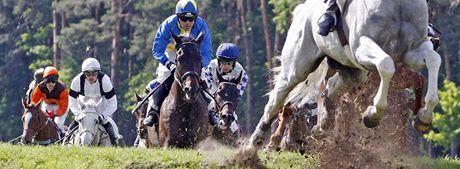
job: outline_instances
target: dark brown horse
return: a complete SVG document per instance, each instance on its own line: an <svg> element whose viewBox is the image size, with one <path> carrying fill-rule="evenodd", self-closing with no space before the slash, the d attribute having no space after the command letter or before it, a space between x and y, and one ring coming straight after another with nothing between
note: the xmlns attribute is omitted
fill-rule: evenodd
<svg viewBox="0 0 460 169"><path fill-rule="evenodd" d="M225 80L218 72L217 75L220 82L216 91L213 96L216 102L216 106L218 110L217 114L218 114L220 119L218 126L214 129L213 133L213 137L227 144L231 145L236 146L241 132L239 127L235 120L234 113L237 107L239 95L239 90L236 85L241 81L242 75L241 77L241 73L238 78L230 80ZM232 122L235 126L232 126Z"/></svg>
<svg viewBox="0 0 460 169"><path fill-rule="evenodd" d="M41 110L39 105L27 104L25 100L22 100L22 103L24 110L23 114L21 119L23 124L23 133L21 137L21 144L35 144L46 145L51 144L59 140L59 132L57 127L53 120L51 119Z"/></svg>
<svg viewBox="0 0 460 169"><path fill-rule="evenodd" d="M209 127L208 120L208 116L207 103L201 93L201 89L199 84L202 67L199 45L205 35L201 34L195 39L191 37L179 37L172 35L176 43L176 47L177 51L175 60L177 65L173 75L175 79L168 95L165 99L161 106L160 113L160 122L159 127L160 145L164 147L193 147L207 136Z"/></svg>
<svg viewBox="0 0 460 169"><path fill-rule="evenodd" d="M144 118L149 110L148 103L150 102L142 102L145 96L141 96L136 93L135 95L136 97L136 106L138 106L138 108L133 112L136 118L136 122L137 136L136 141L134 146L139 147L145 148L154 147L159 145L158 130L158 125L155 125L151 127L143 125L142 122Z"/></svg>

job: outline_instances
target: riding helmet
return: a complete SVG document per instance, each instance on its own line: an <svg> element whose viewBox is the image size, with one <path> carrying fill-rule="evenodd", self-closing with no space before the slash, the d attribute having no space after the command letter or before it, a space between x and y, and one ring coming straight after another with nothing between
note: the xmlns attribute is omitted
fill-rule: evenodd
<svg viewBox="0 0 460 169"><path fill-rule="evenodd" d="M188 17L194 16L198 15L198 8L196 2L193 0L181 0L177 3L176 8L176 15L180 15L178 14L184 15Z"/></svg>
<svg viewBox="0 0 460 169"><path fill-rule="evenodd" d="M222 43L218 48L216 54L217 58L222 60L235 61L237 60L240 54L238 49L237 46L231 43Z"/></svg>

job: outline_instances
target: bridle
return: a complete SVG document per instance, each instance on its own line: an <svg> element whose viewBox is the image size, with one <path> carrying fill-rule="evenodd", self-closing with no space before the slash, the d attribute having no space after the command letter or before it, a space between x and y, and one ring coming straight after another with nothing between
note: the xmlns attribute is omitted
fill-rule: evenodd
<svg viewBox="0 0 460 169"><path fill-rule="evenodd" d="M35 135L38 135L39 132L44 129L46 125L48 125L51 119L49 118L47 118L46 122L42 125L36 130L29 129L29 127L28 125L28 127L28 128L24 128L23 131L25 131L27 133L32 133L31 137L33 138L37 136ZM37 112L38 118L39 118L40 115L38 113L42 113L41 112ZM29 109L25 110L31 113L33 112L29 111ZM27 124L30 125L30 121L29 124Z"/></svg>
<svg viewBox="0 0 460 169"><path fill-rule="evenodd" d="M193 76L200 80L200 74L199 74L195 71L188 71L186 72L182 75L181 76L177 70L174 73L174 78L177 83L178 83L182 90L184 90L184 86L183 81L189 76ZM176 55L176 59L179 55L179 53L182 53L182 47L186 46L191 45L199 49L199 45L197 43L193 42L186 42L179 44L176 48L177 50Z"/></svg>
<svg viewBox="0 0 460 169"><path fill-rule="evenodd" d="M81 135L84 133L88 133L92 135L93 139L95 138L96 134L92 131L88 129L84 129L86 130L81 131L78 133L80 137L81 140ZM96 114L97 116L97 112L85 112L86 115L86 113L89 114ZM95 125L96 129L98 126L97 126L99 122L98 121L96 118L96 127ZM79 119L81 120L76 120L80 123L82 122L80 121L84 118ZM97 133L97 128L96 131ZM82 111L81 113L83 113Z"/></svg>
<svg viewBox="0 0 460 169"><path fill-rule="evenodd" d="M236 107L234 103L230 101L225 101L221 104L223 105L219 105L219 104L215 99L216 106L218 110L219 113L225 106L230 106L235 109ZM235 83L229 82L224 81L224 82L219 83L219 87L222 84L227 84L235 86L238 86Z"/></svg>

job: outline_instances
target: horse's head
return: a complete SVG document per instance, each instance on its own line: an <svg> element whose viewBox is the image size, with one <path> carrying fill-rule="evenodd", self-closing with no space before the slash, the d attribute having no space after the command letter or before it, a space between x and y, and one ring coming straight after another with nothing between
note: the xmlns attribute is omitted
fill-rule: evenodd
<svg viewBox="0 0 460 169"><path fill-rule="evenodd" d="M102 98L101 98L96 103L96 100L92 98L85 99L84 97L79 97L78 99L78 103L81 109L81 111L77 116L77 118L76 118L79 123L79 132L78 132L80 140L79 144L82 145L91 145L93 141L96 136L98 128L98 122L99 124L98 117L97 108L101 104Z"/></svg>
<svg viewBox="0 0 460 169"><path fill-rule="evenodd" d="M176 47L177 51L176 56L176 63L177 65L174 76L176 81L179 85L185 94L186 100L194 100L199 90L199 83L201 72L201 61L202 61L200 52L199 45L204 37L204 33L200 33L197 38L193 38L188 36L178 36L171 34L176 43Z"/></svg>
<svg viewBox="0 0 460 169"><path fill-rule="evenodd" d="M136 123L137 133L140 137L144 139L147 138L147 131L145 125L142 124L142 122L148 110L148 105L149 105L147 101L142 103L142 99L143 100L145 96L141 96L136 93L135 92L136 100L136 105L137 109L133 110L132 114L133 113L135 115L136 119Z"/></svg>
<svg viewBox="0 0 460 169"><path fill-rule="evenodd" d="M237 87L241 79L241 73L238 78L230 80L231 81L226 80L219 74L218 73L219 84L217 90L214 95L214 97L216 100L219 111L218 113L220 117L220 119L219 123L220 127L224 129L228 128L235 119L234 115L233 114L236 110L237 105L239 100L239 90Z"/></svg>
<svg viewBox="0 0 460 169"><path fill-rule="evenodd" d="M23 133L21 137L21 143L26 144L32 143L33 140L36 135L43 129L46 124L47 118L47 114L46 116L39 107L39 105L29 104L27 104L25 100L22 100L22 103L24 110L22 117L23 129Z"/></svg>

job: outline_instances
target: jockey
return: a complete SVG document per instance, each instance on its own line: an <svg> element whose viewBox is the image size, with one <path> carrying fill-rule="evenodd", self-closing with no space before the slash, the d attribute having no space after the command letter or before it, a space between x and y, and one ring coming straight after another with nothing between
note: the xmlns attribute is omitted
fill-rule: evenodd
<svg viewBox="0 0 460 169"><path fill-rule="evenodd" d="M180 0L177 4L175 14L169 17L160 25L153 42L152 51L154 58L161 62L156 71L158 82L163 83L160 87L153 95L154 101L153 110L149 112L146 118L144 119L143 124L147 126L151 126L154 124L158 123L159 111L162 103L168 94L174 79L171 75L175 68L175 57L176 53L174 41L173 40L171 34L180 35L189 35L197 37L201 31L205 34L204 38L200 45L200 51L202 59L202 68L206 68L211 60L212 54L212 47L211 36L206 23L198 14L198 8L196 2L193 0Z"/></svg>
<svg viewBox="0 0 460 169"><path fill-rule="evenodd" d="M65 86L62 82L58 81L59 76L56 68L52 66L49 66L44 69L43 79L34 90L32 96L32 104L37 104L41 101L41 109L46 112L49 118L53 119L59 129L61 133L65 133L63 126L68 113L67 114L68 106L68 92Z"/></svg>
<svg viewBox="0 0 460 169"><path fill-rule="evenodd" d="M34 79L29 85L29 87L26 93L26 103L29 104L31 103L31 99L33 91L38 85L39 83L43 81L44 68L38 68L34 73Z"/></svg>
<svg viewBox="0 0 460 169"><path fill-rule="evenodd" d="M237 60L239 56L239 51L236 45L229 43L222 43L218 48L216 54L217 59L212 60L205 72L206 82L209 88L210 94L213 95L217 90L219 83L220 83L217 74L219 74L226 80L230 80L239 78L240 74L242 76L240 81L237 85L238 90L239 88L239 93L238 100L240 100L246 88L248 77L245 70ZM210 117L211 124L215 122L216 125L217 120L212 119L211 115ZM234 112L234 114L235 120L237 116Z"/></svg>
<svg viewBox="0 0 460 169"><path fill-rule="evenodd" d="M73 78L70 88L70 92L69 105L72 112L76 115L81 112L77 99L80 96L95 98L102 98L102 107L98 109L98 119L108 134L112 144L116 146L118 139L117 134L115 133L112 125L109 121L109 119L113 113L117 110L117 99L114 88L111 81L109 76L101 72L100 64L96 59L92 58L88 58L83 61L82 66L82 72ZM78 122L73 121L69 127L69 131L75 130L73 129L78 126Z"/></svg>

